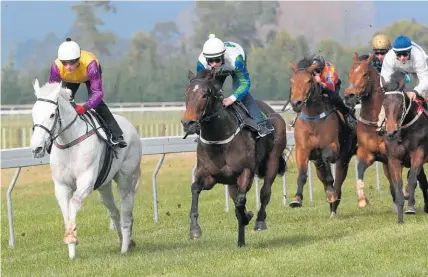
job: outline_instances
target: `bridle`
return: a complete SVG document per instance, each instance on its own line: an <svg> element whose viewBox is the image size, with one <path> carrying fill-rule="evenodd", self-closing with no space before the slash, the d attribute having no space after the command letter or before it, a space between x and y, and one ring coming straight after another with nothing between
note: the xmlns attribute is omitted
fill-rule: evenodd
<svg viewBox="0 0 428 277"><path fill-rule="evenodd" d="M36 102L37 101L40 101L50 103L55 105L56 106L54 123L52 129L50 130L46 127L44 125L38 124L34 124L32 128L34 132L35 127L39 127L46 131L49 135L50 142L50 146L56 138L69 128L76 121L78 117L78 116L77 112L75 117L66 127L62 129L62 123L59 110L58 103L49 99L41 98L37 98ZM56 128L58 121L59 123L59 128L57 134L55 135Z"/></svg>
<svg viewBox="0 0 428 277"><path fill-rule="evenodd" d="M315 83L314 78L312 73L310 72L305 68L299 68L299 69L294 72L296 73L302 71L306 72L306 73L310 74L311 78L309 83L310 83L309 91L304 101L303 102L304 105L307 105L307 103L316 98L312 98L313 96L318 97L320 96L319 91L320 93L320 86ZM288 100L287 104L291 101L292 91L292 86L290 86L289 100ZM313 92L317 92L315 93L313 95Z"/></svg>
<svg viewBox="0 0 428 277"><path fill-rule="evenodd" d="M358 101L360 102L362 98L365 98L369 96L369 92L371 92L367 89L370 84L370 87L368 88L373 88L375 81L370 78L370 65L366 77L364 77L365 81L364 83L364 87L362 89L362 93L357 95L356 93L354 94L357 100ZM352 83L351 83L348 88L349 89L353 90L356 92L357 90L356 85ZM362 62L357 63L361 66ZM378 71L377 73L376 71L375 73L379 75ZM374 69L375 68L371 69L374 70Z"/></svg>

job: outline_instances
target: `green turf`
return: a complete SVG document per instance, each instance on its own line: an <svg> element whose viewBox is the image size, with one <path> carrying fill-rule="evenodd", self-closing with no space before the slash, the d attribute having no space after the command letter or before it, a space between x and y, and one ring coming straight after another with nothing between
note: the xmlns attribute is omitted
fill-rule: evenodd
<svg viewBox="0 0 428 277"><path fill-rule="evenodd" d="M223 186L217 185L212 191L202 191L200 199L199 221L203 234L199 240L189 241L190 173L195 158L188 155L167 156L158 177L160 222L156 224L153 220L151 177L157 159L144 157L142 164L144 178L141 189L136 198L134 214L134 239L138 245L129 255L121 255L115 232L108 230L109 219L95 192L85 200L83 209L78 213L77 226L79 243L76 260L69 262L67 247L63 243L63 219L53 193L53 186L45 166L37 170L40 176L34 176L36 169L23 170L21 180L13 194L16 241L16 247L12 250L8 248L8 234L6 216L5 186L12 174L9 170L2 172L2 214L1 264L2 276L233 276L428 276L428 215L422 212L423 203L419 187L416 193L417 214L412 216L405 215L405 224L397 226L396 215L392 213L390 196L383 175L381 192L376 191L374 166L366 171L366 192L371 204L364 209L357 209L354 174L352 169L343 187L343 198L336 219L331 220L322 187L318 179L314 183L314 202L309 202L308 186L305 187L303 209L294 209L281 205L282 192L279 177L274 185L271 202L268 207L268 231L253 232L254 218L247 227L246 248L237 249L237 225L232 202L230 201L231 212L225 213ZM296 175L294 166L290 166L287 178L289 202L296 189ZM255 212L254 185L248 196L247 207Z"/></svg>

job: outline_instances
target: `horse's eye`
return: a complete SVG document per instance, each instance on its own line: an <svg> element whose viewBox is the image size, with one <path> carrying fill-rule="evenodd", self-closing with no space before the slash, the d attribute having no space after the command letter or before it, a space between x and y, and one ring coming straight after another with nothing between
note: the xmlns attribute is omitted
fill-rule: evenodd
<svg viewBox="0 0 428 277"><path fill-rule="evenodd" d="M52 113L50 116L50 119L54 118L55 114L56 113Z"/></svg>

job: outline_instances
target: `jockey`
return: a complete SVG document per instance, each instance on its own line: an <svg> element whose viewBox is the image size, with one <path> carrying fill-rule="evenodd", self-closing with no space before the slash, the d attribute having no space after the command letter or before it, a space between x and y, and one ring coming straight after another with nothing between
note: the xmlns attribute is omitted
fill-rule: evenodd
<svg viewBox="0 0 428 277"><path fill-rule="evenodd" d="M381 70L383 61L386 54L391 48L391 43L389 39L386 35L382 34L377 34L372 40L372 50L374 54L373 60L372 60L371 64L380 74ZM359 60L365 60L370 56L368 55L363 55L359 57Z"/></svg>
<svg viewBox="0 0 428 277"><path fill-rule="evenodd" d="M389 82L392 74L398 70L408 73L416 74L419 81L418 85L412 90L406 92L407 96L413 101L417 95L427 98L428 96L428 67L427 62L428 56L425 52L419 45L412 41L406 36L401 35L396 38L390 51L386 55L382 67L381 76L384 78L385 82Z"/></svg>
<svg viewBox="0 0 428 277"><path fill-rule="evenodd" d="M352 129L355 126L356 120L352 110L344 103L339 94L340 89L341 81L338 74L335 70L334 66L331 62L325 61L324 57L318 54L312 54L309 58L313 63L317 63L319 65L313 72L314 77L316 81L320 84L323 90L322 94L327 97L328 101L340 111L344 116L346 124ZM294 127L295 119L290 125Z"/></svg>
<svg viewBox="0 0 428 277"><path fill-rule="evenodd" d="M244 50L239 44L230 41L224 42L218 38L216 38L214 34L210 34L208 40L204 43L202 52L199 56L197 64L197 72L206 69L217 68L216 79L218 81L223 85L228 75L231 76L233 80L233 93L228 97L223 99L222 102L224 106L230 106L237 100L241 101L245 105L252 117L257 123L259 131L258 133L261 138L271 133L275 129L268 121L264 119L260 108L250 93L251 82L246 63L247 61L247 56Z"/></svg>
<svg viewBox="0 0 428 277"><path fill-rule="evenodd" d="M58 47L58 58L52 64L50 70L49 83L58 83L62 81L65 87L72 91L72 97L73 99L81 83L85 83L88 91L89 98L84 105L76 105L75 110L80 115L84 114L88 109L93 109L104 119L112 134L111 144L112 143L122 148L126 147L127 145L123 138L123 133L121 129L105 103L103 102L102 73L101 66L97 58L93 53L86 51L80 49L80 46L69 38Z"/></svg>

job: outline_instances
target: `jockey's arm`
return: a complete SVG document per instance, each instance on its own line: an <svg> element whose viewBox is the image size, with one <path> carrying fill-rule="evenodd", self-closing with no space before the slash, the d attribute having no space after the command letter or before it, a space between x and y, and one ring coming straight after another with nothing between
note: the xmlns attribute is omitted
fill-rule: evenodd
<svg viewBox="0 0 428 277"><path fill-rule="evenodd" d="M49 83L59 83L61 82L61 78L60 71L58 67L55 62L53 62L50 69L49 76Z"/></svg>
<svg viewBox="0 0 428 277"><path fill-rule="evenodd" d="M338 82L339 78L338 74L335 70L333 66L329 66L327 70L328 70L325 74L325 82L323 82L324 85L331 90L334 91L336 90L336 85Z"/></svg>
<svg viewBox="0 0 428 277"><path fill-rule="evenodd" d="M389 51L385 56L382 64L381 75L386 83L388 83L389 82L394 71L393 65L396 58L395 54L393 51Z"/></svg>
<svg viewBox="0 0 428 277"><path fill-rule="evenodd" d="M418 94L424 97L428 97L428 67L426 59L421 59L416 61L415 62L415 67L414 69L417 75L419 82L417 86L414 89Z"/></svg>
<svg viewBox="0 0 428 277"><path fill-rule="evenodd" d="M87 70L87 75L89 79L90 85L90 89L92 93L91 97L86 101L86 107L84 108L95 108L102 102L104 93L103 94L102 83L102 79L100 70L98 65L96 61L94 60L88 65Z"/></svg>
<svg viewBox="0 0 428 277"><path fill-rule="evenodd" d="M241 55L236 58L235 65L235 74L232 76L234 83L238 84L234 91L230 97L233 101L240 100L241 100L249 93L251 85L250 77L243 59Z"/></svg>

